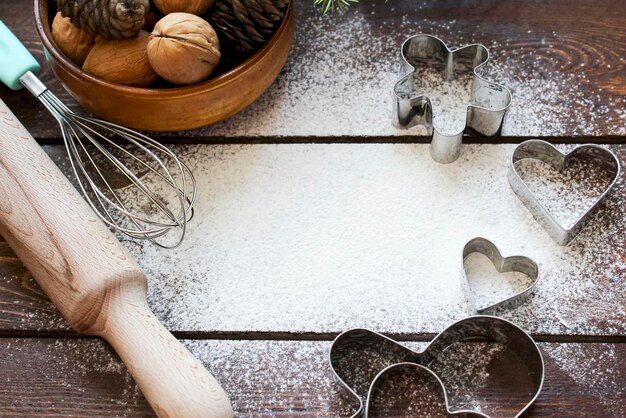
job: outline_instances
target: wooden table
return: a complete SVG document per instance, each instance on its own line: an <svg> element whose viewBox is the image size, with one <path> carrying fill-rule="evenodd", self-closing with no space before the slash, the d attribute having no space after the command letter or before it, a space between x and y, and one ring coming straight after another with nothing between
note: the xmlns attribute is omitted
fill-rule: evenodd
<svg viewBox="0 0 626 418"><path fill-rule="evenodd" d="M162 321L203 361L228 391L238 416L346 416L353 410L348 398L342 397L325 360L331 339L349 327L368 327L419 345L465 314L458 288L459 249L471 235L485 230L507 255L517 251L536 258L544 272L543 282L528 305L501 314L525 328L538 340L546 361L546 384L529 416L626 416L626 183L621 179L595 222L568 247L556 247L521 205L506 185L507 158L515 144L534 136L556 143L607 143L625 165L626 159L625 97L626 93L626 11L621 1L420 1L362 2L341 19L320 16L308 1L298 1L297 36L288 64L268 93L239 115L214 126L194 131L155 135L174 146L190 163L199 178L201 197L198 222L183 248L169 254L140 243L124 242L152 278L148 302ZM151 416L151 411L120 360L104 342L73 333L8 246L0 240L0 416ZM444 166L431 162L426 138L415 131L398 131L390 125L390 87L401 73L399 47L405 37L420 32L436 34L453 46L479 41L490 48L493 60L489 76L513 89L514 102L501 139L467 138L460 161ZM66 172L67 168L55 121L29 94L0 87L0 96ZM45 59L34 29L31 1L0 0L0 16L42 63ZM79 108L44 65L43 81L75 110Z"/></svg>

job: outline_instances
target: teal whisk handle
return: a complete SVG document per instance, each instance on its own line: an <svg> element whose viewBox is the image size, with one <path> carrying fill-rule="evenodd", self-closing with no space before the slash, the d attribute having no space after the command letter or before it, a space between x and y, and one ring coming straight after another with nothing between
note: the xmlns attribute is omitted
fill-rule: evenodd
<svg viewBox="0 0 626 418"><path fill-rule="evenodd" d="M26 48L4 23L0 19L0 81L13 90L20 90L23 86L19 79L28 72L36 74L40 71L40 66L35 59Z"/></svg>

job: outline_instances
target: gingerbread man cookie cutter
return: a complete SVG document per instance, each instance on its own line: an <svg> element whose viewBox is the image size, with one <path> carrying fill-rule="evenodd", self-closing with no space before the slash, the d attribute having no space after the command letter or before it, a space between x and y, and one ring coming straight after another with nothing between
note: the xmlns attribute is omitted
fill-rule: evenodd
<svg viewBox="0 0 626 418"><path fill-rule="evenodd" d="M512 368L506 373L514 373L514 376L508 376L506 382L524 382L524 387L519 389L517 395L521 398L515 400L524 404L514 413L517 418L530 408L538 397L543 385L544 377L544 361L538 346L531 336L516 325L502 318L482 315L469 317L452 324L434 338L423 351L415 351L379 333L365 329L352 329L339 334L332 344L329 353L329 360L332 371L336 379L348 396L355 400L357 410L351 417L374 418L373 409L384 411L386 401L374 405L379 386L389 378L388 374L396 372L398 367L415 369L415 379L428 380L440 387L439 394L448 413L469 417L488 417L486 413L467 409L452 411L449 405L445 386L441 378L433 371L432 366L440 356L457 343L474 342L478 340L503 344L513 357L524 365L524 369ZM458 369L464 368L471 359L466 362L459 362ZM496 380L498 385L503 381Z"/></svg>
<svg viewBox="0 0 626 418"><path fill-rule="evenodd" d="M506 87L483 78L477 73L489 60L489 50L481 44L472 44L455 49L451 49L439 38L425 33L408 38L401 47L401 52L405 66L409 72L394 85L394 124L401 128L408 128L419 125L424 126L432 137L430 151L432 158L439 163L451 163L460 157L463 134L477 134L487 137L493 137L500 133L506 112L511 102L511 93ZM433 126L433 113L431 100L426 92L417 90L414 82L419 75L412 64L418 62L442 71L445 83L453 80L458 73L473 72L473 80L471 90L471 101L467 104L465 126L460 132L449 134L441 132Z"/></svg>

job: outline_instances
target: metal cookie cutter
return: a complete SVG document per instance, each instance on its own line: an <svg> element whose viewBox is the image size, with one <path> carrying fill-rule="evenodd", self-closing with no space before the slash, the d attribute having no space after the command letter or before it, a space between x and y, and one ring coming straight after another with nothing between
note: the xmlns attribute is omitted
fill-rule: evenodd
<svg viewBox="0 0 626 418"><path fill-rule="evenodd" d="M475 293L472 289L466 274L465 268L463 265L462 285L466 298L470 304L474 314L493 314L493 312L502 308L508 309L512 309L522 304L532 293L539 280L539 269L536 263L531 259L525 256L515 256L503 257L497 247L490 241L480 236L469 241L465 246L463 250L463 264L468 256L473 253L480 253L486 256L493 264L496 269L499 273L514 272L519 272L527 276L532 279L532 283L525 289L501 301L485 306L478 306L476 303L476 297Z"/></svg>
<svg viewBox="0 0 626 418"><path fill-rule="evenodd" d="M398 127L407 128L418 125L425 126L432 137L430 150L432 158L439 163L450 163L459 158L463 133L475 133L489 137L494 136L500 133L505 114L511 102L511 93L506 87L484 79L476 73L488 62L489 54L487 48L480 44L474 44L455 49L449 49L443 41L433 35L421 34L409 38L403 43L401 51L405 65L409 73L394 84L394 122ZM414 79L420 75L415 73L414 61L426 64L442 71L446 82L452 81L457 73L473 71L473 80L471 90L471 101L467 106L465 129L455 134L449 135L440 132L433 127L433 117L431 101L425 92L415 91Z"/></svg>
<svg viewBox="0 0 626 418"><path fill-rule="evenodd" d="M431 392L435 392L439 395L438 398L443 400L442 404L445 408L446 416L449 414L465 418L477 417L482 418L489 418L488 416L480 412L468 410L451 410L444 384L437 375L427 368L418 364L405 362L394 364L382 370L376 377L372 383L372 389L368 394L366 402L364 415L368 417L373 418L378 416L378 408L385 412L380 416L388 417L386 407L376 408L376 404L384 404L387 397L387 393L393 391L394 386L398 380L405 379L410 379L419 383L419 389L425 389Z"/></svg>
<svg viewBox="0 0 626 418"><path fill-rule="evenodd" d="M541 140L527 140L516 147L511 157L508 175L509 184L518 197L531 213L536 220L559 245L567 245L586 225L596 211L601 201L615 185L620 173L620 164L616 156L609 149L593 144L584 144L575 147L567 153L563 153L549 143ZM521 177L515 166L517 162L524 159L534 159L545 162L560 171L565 170L574 159L591 161L609 174L613 178L611 182L593 204L569 229L562 226L532 192Z"/></svg>
<svg viewBox="0 0 626 418"><path fill-rule="evenodd" d="M334 341L329 352L329 359L332 370L341 387L357 402L358 408L351 418L361 417L370 418L374 416L371 411L385 408L385 399L379 399L380 385L388 386L389 373L397 373L396 367L410 363L415 365L417 379L428 379L432 381L430 374L434 374L442 388L444 405L449 412L455 414L470 414L465 416L487 417L484 413L469 411L450 411L445 387L440 377L433 372L432 367L438 357L456 343L467 341L486 340L503 344L515 359L524 364L525 371L511 368L520 374L515 378L507 379L507 382L524 382L524 387L519 389L519 396L525 403L514 416L519 417L530 408L538 396L543 385L544 367L543 359L536 343L526 332L514 324L499 317L487 316L472 316L454 323L434 338L430 344L421 352L415 351L381 334L365 329L354 329L343 332ZM460 359L458 368L462 369L477 359ZM422 368L427 369L430 373L425 372ZM507 386L507 390L515 389Z"/></svg>

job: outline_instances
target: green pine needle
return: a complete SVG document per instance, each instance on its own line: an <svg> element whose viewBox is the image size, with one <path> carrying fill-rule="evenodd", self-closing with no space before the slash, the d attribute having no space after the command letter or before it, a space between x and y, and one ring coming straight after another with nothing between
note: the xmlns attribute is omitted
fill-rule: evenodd
<svg viewBox="0 0 626 418"><path fill-rule="evenodd" d="M323 14L327 14L328 12L339 13L344 11L353 3L357 3L359 0L314 0L314 4L320 7Z"/></svg>
<svg viewBox="0 0 626 418"><path fill-rule="evenodd" d="M359 0L314 0L314 5L319 6L323 14L327 14L329 12L340 14L344 12L351 4L358 3ZM386 4L388 0L385 0Z"/></svg>

